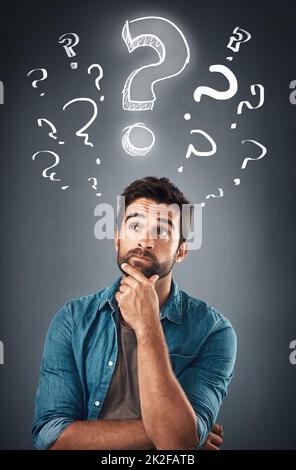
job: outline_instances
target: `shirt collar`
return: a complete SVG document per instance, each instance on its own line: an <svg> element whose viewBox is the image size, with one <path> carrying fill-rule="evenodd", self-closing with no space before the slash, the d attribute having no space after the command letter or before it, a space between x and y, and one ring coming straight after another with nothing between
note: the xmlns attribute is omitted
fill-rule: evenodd
<svg viewBox="0 0 296 470"><path fill-rule="evenodd" d="M160 311L160 318L161 320L166 317L173 322L177 324L182 324L182 302L181 293L176 282L172 279L170 293L168 299L162 307ZM99 305L99 310L108 302L110 306L114 312L118 307L117 302L115 298L115 295L119 288L121 277L119 277L113 284L105 289L102 294L101 301Z"/></svg>

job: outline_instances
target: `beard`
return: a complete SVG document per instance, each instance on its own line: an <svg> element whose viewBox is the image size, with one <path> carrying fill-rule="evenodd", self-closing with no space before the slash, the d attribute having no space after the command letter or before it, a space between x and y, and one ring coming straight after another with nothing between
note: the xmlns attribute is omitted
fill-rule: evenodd
<svg viewBox="0 0 296 470"><path fill-rule="evenodd" d="M141 248L137 248L129 251L123 256L120 249L120 244L119 242L117 257L117 262L118 266L122 273L126 275L125 271L121 267L121 263L127 263L138 269L145 277L149 278L154 274L158 274L159 278L160 279L168 275L171 271L175 262L174 256L173 258L167 261L160 263L156 258L153 253ZM134 255L145 258L142 260L139 258L132 258L133 254Z"/></svg>

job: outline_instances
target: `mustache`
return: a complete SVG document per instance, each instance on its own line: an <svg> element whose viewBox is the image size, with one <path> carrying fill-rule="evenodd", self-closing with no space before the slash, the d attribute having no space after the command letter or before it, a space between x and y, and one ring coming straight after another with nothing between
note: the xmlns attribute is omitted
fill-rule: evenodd
<svg viewBox="0 0 296 470"><path fill-rule="evenodd" d="M132 250L127 253L127 257L129 258L133 256L133 255L145 257L150 259L154 260L154 257L148 252L139 248Z"/></svg>

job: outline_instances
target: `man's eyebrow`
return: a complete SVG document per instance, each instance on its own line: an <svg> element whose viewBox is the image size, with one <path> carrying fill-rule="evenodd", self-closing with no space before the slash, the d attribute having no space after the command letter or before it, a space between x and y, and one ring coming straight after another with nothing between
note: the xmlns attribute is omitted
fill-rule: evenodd
<svg viewBox="0 0 296 470"><path fill-rule="evenodd" d="M130 218L137 217L144 219L146 218L144 214L136 212L133 212L125 217L125 222L127 222ZM174 229L175 227L173 222L171 219L161 218L159 216L157 220L161 222L166 223L172 227Z"/></svg>

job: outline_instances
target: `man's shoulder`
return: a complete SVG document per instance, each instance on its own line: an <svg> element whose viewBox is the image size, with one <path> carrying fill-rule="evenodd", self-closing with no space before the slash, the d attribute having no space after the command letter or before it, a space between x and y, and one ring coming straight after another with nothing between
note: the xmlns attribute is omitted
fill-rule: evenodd
<svg viewBox="0 0 296 470"><path fill-rule="evenodd" d="M208 332L210 333L222 328L229 328L234 329L232 324L228 317L217 308L212 306L208 302L197 297L195 297L182 290L181 292L182 300L183 320L190 323L192 325L204 325Z"/></svg>

